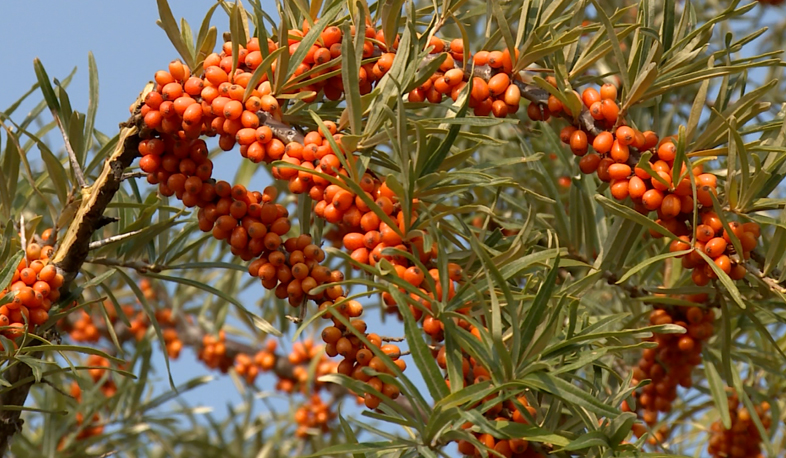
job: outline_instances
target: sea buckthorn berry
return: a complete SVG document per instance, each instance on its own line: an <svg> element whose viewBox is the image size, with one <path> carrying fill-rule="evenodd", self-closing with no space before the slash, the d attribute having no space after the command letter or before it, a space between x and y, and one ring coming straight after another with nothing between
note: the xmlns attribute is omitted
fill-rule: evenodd
<svg viewBox="0 0 786 458"><path fill-rule="evenodd" d="M622 126L617 129L615 133L617 141L623 146L627 146L632 144L635 139L635 134L634 130L627 126Z"/></svg>
<svg viewBox="0 0 786 458"><path fill-rule="evenodd" d="M685 236L681 236L677 239L674 239L671 243L669 248L671 252L675 252L682 251L690 249L690 241L689 237Z"/></svg>
<svg viewBox="0 0 786 458"><path fill-rule="evenodd" d="M488 81L488 86L489 92L492 97L497 97L503 94L507 89L510 84L510 79L508 75L504 73L499 73L494 76Z"/></svg>
<svg viewBox="0 0 786 458"><path fill-rule="evenodd" d="M506 104L510 106L518 106L520 102L521 97L520 88L515 84L510 84L505 91L503 99Z"/></svg>
<svg viewBox="0 0 786 458"><path fill-rule="evenodd" d="M612 144L610 153L610 157L616 162L622 163L627 162L630 156L630 152L628 146L622 144L616 139Z"/></svg>
<svg viewBox="0 0 786 458"><path fill-rule="evenodd" d="M651 189L642 194L642 202L647 210L656 210L660 207L663 200L663 192L656 189Z"/></svg>
<svg viewBox="0 0 786 458"><path fill-rule="evenodd" d="M641 199L644 194L647 190L646 185L642 179L635 175L629 178L629 194L632 199L636 200Z"/></svg>
<svg viewBox="0 0 786 458"><path fill-rule="evenodd" d="M657 153L659 159L666 161L673 161L676 156L676 147L674 143L670 142L663 142L659 147Z"/></svg>
<svg viewBox="0 0 786 458"><path fill-rule="evenodd" d="M617 120L619 113L619 108L617 104L612 100L614 99L604 98L601 102L601 111L605 120L608 122L613 123Z"/></svg>
<svg viewBox="0 0 786 458"><path fill-rule="evenodd" d="M612 146L614 141L613 135L609 132L603 131L596 136L592 144L593 148L597 153L601 154L605 154L611 151Z"/></svg>
<svg viewBox="0 0 786 458"><path fill-rule="evenodd" d="M576 130L571 134L570 139L570 146L573 153L578 156L582 156L587 153L588 146L587 141L587 136L585 132L581 130Z"/></svg>
<svg viewBox="0 0 786 458"><path fill-rule="evenodd" d="M631 168L626 164L615 163L609 166L608 171L610 177L615 180L619 180L624 179L630 176L631 172Z"/></svg>
<svg viewBox="0 0 786 458"><path fill-rule="evenodd" d="M728 275L732 272L732 265L731 261L729 257L725 255L721 255L715 259L715 265Z"/></svg>
<svg viewBox="0 0 786 458"><path fill-rule="evenodd" d="M596 173L598 177L601 181L608 182L612 180L609 174L609 169L610 165L614 164L613 160L609 158L603 158L600 162L597 169Z"/></svg>
<svg viewBox="0 0 786 458"><path fill-rule="evenodd" d="M473 84L471 94L472 98L479 102L484 100L488 98L490 94L489 88L486 82L481 78L477 77L473 77Z"/></svg>
<svg viewBox="0 0 786 458"><path fill-rule="evenodd" d="M727 246L727 242L721 237L716 237L706 242L704 249L705 253L710 257L714 259L723 254Z"/></svg>
<svg viewBox="0 0 786 458"><path fill-rule="evenodd" d="M760 227L758 223L752 222L747 222L749 223L744 223L742 226L743 231L752 234L754 238L758 238L760 235Z"/></svg>
<svg viewBox="0 0 786 458"><path fill-rule="evenodd" d="M562 102L553 95L549 95L547 102L547 107L551 113L559 113L564 109Z"/></svg>
<svg viewBox="0 0 786 458"><path fill-rule="evenodd" d="M610 83L606 83L601 86L600 93L600 99L615 100L617 96L617 87Z"/></svg>
<svg viewBox="0 0 786 458"><path fill-rule="evenodd" d="M569 144L573 133L577 131L576 127L575 127L571 125L564 127L560 132L560 138L561 142L565 144Z"/></svg>
<svg viewBox="0 0 786 458"><path fill-rule="evenodd" d="M598 154L593 153L583 156L579 162L579 167L583 174L587 174L594 173L597 169L601 161L601 157Z"/></svg>
<svg viewBox="0 0 786 458"><path fill-rule="evenodd" d="M595 102L599 102L601 99L599 92L595 89L590 87L584 90L582 94L582 100L584 104L587 108L591 107Z"/></svg>
<svg viewBox="0 0 786 458"><path fill-rule="evenodd" d="M444 81L449 87L453 87L457 85L463 81L464 75L464 71L459 68L454 68L449 70L445 73L443 77Z"/></svg>
<svg viewBox="0 0 786 458"><path fill-rule="evenodd" d="M628 180L624 179L614 180L610 188L613 197L618 200L624 200L629 194L629 184Z"/></svg>

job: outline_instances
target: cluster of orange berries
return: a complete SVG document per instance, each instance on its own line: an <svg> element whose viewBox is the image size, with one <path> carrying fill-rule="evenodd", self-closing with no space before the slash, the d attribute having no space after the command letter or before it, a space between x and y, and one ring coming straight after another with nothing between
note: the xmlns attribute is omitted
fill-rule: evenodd
<svg viewBox="0 0 786 458"><path fill-rule="evenodd" d="M76 424L80 429L75 438L78 442L92 437L102 435L104 428L99 413L95 413L90 421L84 426L84 415L79 411L76 416ZM88 372L94 384L100 382L107 371L101 367L106 368L110 367L110 363L106 358L96 355L89 355L86 360L86 364L93 367ZM117 388L114 382L111 378L105 378L100 388L101 393L107 398L114 396L117 392ZM82 389L76 381L72 381L70 388L70 394L78 404L82 402ZM63 450L66 442L66 438L62 437L57 450Z"/></svg>
<svg viewBox="0 0 786 458"><path fill-rule="evenodd" d="M487 448L506 458L541 458L545 456L530 447L529 440L516 438L511 439L497 438L488 433L472 432L476 439ZM527 416L534 418L537 410L530 405L526 397L522 395L516 399L527 412L526 414L511 400L496 404L493 408L484 414L494 421L512 421L523 424L528 424ZM472 442L461 439L458 443L458 449L460 453L475 457L485 456ZM472 423L468 422L461 427L467 429L473 427Z"/></svg>
<svg viewBox="0 0 786 458"><path fill-rule="evenodd" d="M742 262L750 258L750 253L757 245L760 234L760 227L755 221L742 224L734 221L728 222L731 233L739 240L743 253L737 253L732 243L731 234L723 228L722 221L714 211L703 211L700 215L701 224L697 226L694 232L694 251L682 256L682 266L687 269L692 269L692 279L696 285L703 286L718 276L704 258L697 251L703 252L712 259L716 267L723 271L734 280L742 279L746 274L746 269ZM675 252L689 249L691 240L688 236L682 235L671 243L670 250Z"/></svg>
<svg viewBox="0 0 786 458"><path fill-rule="evenodd" d="M267 340L265 349L260 351L252 357L244 353L239 353L235 356L234 363L235 370L239 376L244 378L249 385L253 384L260 372L266 372L272 370L276 363L276 357L275 352L277 345L276 340Z"/></svg>
<svg viewBox="0 0 786 458"><path fill-rule="evenodd" d="M383 344L383 340L379 335L372 333L367 333L367 326L364 320L357 318L363 313L363 308L359 301L351 300L346 301L341 298L336 301L340 304L334 308L332 304L324 303L320 305L320 310L324 310L323 319L333 319L333 325L323 329L321 335L322 339L325 343L325 353L331 357L340 356L344 358L338 365L336 371L347 376L366 383L376 391L391 399L396 399L400 393L398 386L391 383L385 383L379 378L368 373L365 368L381 373L395 375L380 357L375 355L371 348L365 344L334 315L338 313L350 320L350 325L359 333L364 335L371 345L391 358L401 371L406 370L406 362L400 358L401 354L399 347L393 344ZM382 400L376 394L369 392L364 395L363 401L368 409L376 409Z"/></svg>
<svg viewBox="0 0 786 458"><path fill-rule="evenodd" d="M492 421L510 421L523 424L530 424L528 418L535 419L538 410L530 404L526 396L522 395L517 398L523 410L511 400L493 402L499 399L499 393L493 393L471 407L476 407L483 403L492 403L484 413L485 417ZM499 438L487 433L474 432L473 434L480 443L506 457L519 458L535 458L543 456L528 445L528 440L515 438L511 439ZM473 357L465 353L462 356L462 372L465 386L486 382L491 379L489 371ZM459 451L464 454L478 457L482 456L481 451L469 441L459 440L458 445ZM447 369L446 346L441 346L435 353L436 362L440 368ZM471 325L465 320L459 319L457 323L460 327L467 329L477 340L481 338L479 329ZM472 427L472 423L468 422L463 425L462 429L468 429ZM446 378L445 382L450 388L450 381ZM526 410L526 415L522 412Z"/></svg>
<svg viewBox="0 0 786 458"><path fill-rule="evenodd" d="M408 94L408 102L420 102L441 103L445 94L455 101L466 86L470 77L472 77L472 88L470 94L469 104L476 116L487 116L491 114L499 118L503 118L519 110L521 95L520 89L513 81L513 61L507 47L502 51L480 51L471 56L476 69L487 65L491 71L488 79L478 76L472 76L465 70L468 66L463 63L464 48L462 39L454 39L448 44L436 37L432 37L429 43L431 55L445 54L446 58L440 65L437 71L427 80ZM394 60L390 57L390 64ZM378 64L382 61L383 55Z"/></svg>
<svg viewBox="0 0 786 458"><path fill-rule="evenodd" d="M65 325L65 322L69 320L66 318L61 319L64 325L61 326L62 329L69 333L69 335L74 342L88 342L95 343L99 341L101 337L101 334L98 328L94 323L90 314L89 314L83 309L78 312L79 317L74 321L72 326Z"/></svg>
<svg viewBox="0 0 786 458"><path fill-rule="evenodd" d="M685 163L679 172L673 170L677 149L672 137L661 140L652 130L643 132L628 126L619 118L619 108L615 101L617 90L614 85L606 83L598 90L591 88L584 89L581 99L598 126L606 129L595 135L571 125L562 129L560 136L563 143L568 144L574 154L581 157L579 168L585 174L596 173L599 179L609 183L612 196L620 201L630 197L639 211L645 214L656 210L659 223L676 234L687 233L685 222L692 213L694 206L691 181ZM701 165L690 168L696 182L698 202L705 207L712 207L711 194L716 194L716 176L702 172ZM632 152L641 153L646 151L653 153L649 162L651 172L637 166L638 156ZM549 99L549 105L560 102L552 95Z"/></svg>
<svg viewBox="0 0 786 458"><path fill-rule="evenodd" d="M320 376L336 372L337 364L326 357L322 346L314 345L313 339L308 338L302 341L295 342L290 353L286 357L292 371L275 371L278 378L276 390L286 393L300 392L304 394L311 390L317 391L322 388L323 384L317 380ZM259 373L274 370L279 357L276 353L277 344L276 340L267 340L265 348L252 357L244 353L238 353L235 358L234 367L238 374L244 377L248 384L253 384ZM317 364L313 383L308 385L309 377L308 367L316 357L320 358Z"/></svg>
<svg viewBox="0 0 786 458"><path fill-rule="evenodd" d="M170 359L176 359L178 358L183 347L183 343L181 340L176 328L176 323L173 315L171 309L161 309L156 311L155 315L158 323L162 330L162 336L164 340L167 353Z"/></svg>
<svg viewBox="0 0 786 458"><path fill-rule="evenodd" d="M702 344L714 334L714 321L715 315L712 309L695 306L690 307L658 307L650 313L649 321L651 325L675 324L686 329L685 334L656 334L646 340L657 343L657 347L645 349L637 366L633 371L632 383L636 384L643 380L650 379L651 383L643 388L637 396L637 409L645 423L653 427L657 422L659 412L670 412L672 403L677 397L677 386L688 388L692 386L691 374L694 368L700 364ZM651 442L663 441L668 433L668 429L661 429L651 438ZM690 301L700 303L706 301L706 294L687 296ZM644 425L638 424L633 427L637 437L645 433ZM631 411L629 405L624 401L622 411Z"/></svg>
<svg viewBox="0 0 786 458"><path fill-rule="evenodd" d="M311 236L306 234L287 239L275 250L266 250L260 257L249 264L248 271L251 276L258 277L265 288L274 291L276 296L280 299L286 299L294 307L299 307L305 298L319 300L325 297L333 299L343 294L343 289L339 286L330 287L316 293L311 292L324 283L343 281L343 274L337 270L333 270L319 263L325 260L325 253L318 245L314 244Z"/></svg>
<svg viewBox="0 0 786 458"><path fill-rule="evenodd" d="M198 353L198 359L202 360L210 369L217 369L226 374L233 363L233 359L227 355L227 351L225 342L226 338L224 330L220 330L217 337L210 334L204 334L202 341L202 346Z"/></svg>
<svg viewBox="0 0 786 458"><path fill-rule="evenodd" d="M574 154L581 157L579 167L583 174L596 173L599 179L610 184L610 193L619 201L630 197L638 211L645 215L654 210L657 214L656 222L678 237L670 246L671 251L689 250L693 239L694 252L683 257L683 266L693 270L692 279L698 285L705 285L717 276L697 251L703 251L714 260L716 265L735 280L743 278L746 271L741 263L756 246L760 231L757 223L729 223L742 245L743 252L738 260L732 260L735 251L718 215L712 211L713 195L717 195L717 177L711 173L704 173L701 164L690 167L683 162L679 174L674 168L677 150L674 138L659 139L653 131L642 132L626 125L618 118L619 108L614 100L617 95L616 86L606 83L598 91L593 88L586 88L580 98L599 127L606 129L595 135L571 125L562 129L560 136L562 142L569 145ZM688 225L691 221L694 207L693 190L690 173L696 185L696 196L701 212L702 225L696 227L692 234ZM638 156L631 151L639 153L647 151L652 153L649 163L650 171L638 166ZM549 111L555 113L565 109L552 94L548 100ZM654 238L661 238L662 234L656 231L649 231ZM589 152L590 144L593 152Z"/></svg>
<svg viewBox="0 0 786 458"><path fill-rule="evenodd" d="M313 339L309 338L295 343L287 358L292 370L290 375L277 371L278 380L276 384L276 390L291 394L297 392L305 394L311 393L309 401L298 407L295 413L295 420L297 424L296 435L301 438L307 437L315 432L324 433L329 432L329 421L337 417L335 413L330 410L330 404L324 403L321 398L319 392L323 385L318 379L323 375L336 372L338 364L328 359L322 346L314 345ZM277 342L271 339L266 342L265 348L252 357L244 353L239 353L235 356L234 367L238 375L244 378L248 384L253 384L259 373L274 370L277 362ZM309 367L313 359L319 357L312 383L309 385Z"/></svg>
<svg viewBox="0 0 786 458"><path fill-rule="evenodd" d="M14 272L10 285L0 291L0 298L12 291L13 297L10 302L0 305L0 328L5 329L1 332L8 338L13 339L24 334L26 325L32 327L45 323L49 317L49 311L53 303L59 299L60 295L59 289L62 285L64 280L63 276L57 272L56 267L49 262L55 250L50 246L42 246L37 243L29 243L25 249L25 255ZM46 236L45 241L51 234L50 228L41 235Z"/></svg>
<svg viewBox="0 0 786 458"><path fill-rule="evenodd" d="M330 427L329 422L337 417L336 413L330 410L331 405L323 401L319 393L313 393L309 399L309 402L299 407L295 412L295 421L297 425L295 433L297 437L302 438L308 437L313 430L323 434L330 431Z"/></svg>
<svg viewBox="0 0 786 458"><path fill-rule="evenodd" d="M732 422L730 429L725 429L720 419L711 425L711 436L709 441L708 452L713 458L727 457L736 458L764 458L760 447L762 439L758 429L753 421L751 413L747 408L741 407L736 392L729 397L729 412ZM769 429L772 421L769 414L770 406L766 401L754 407L755 413L760 420L764 429Z"/></svg>

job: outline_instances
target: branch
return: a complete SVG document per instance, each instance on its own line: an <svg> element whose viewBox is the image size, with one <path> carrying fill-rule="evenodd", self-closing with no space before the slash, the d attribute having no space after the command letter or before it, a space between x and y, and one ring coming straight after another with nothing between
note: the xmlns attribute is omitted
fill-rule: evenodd
<svg viewBox="0 0 786 458"><path fill-rule="evenodd" d="M148 175L148 173L141 171L136 171L138 172L134 172L124 173L121 178L121 181L124 181L130 179L142 178L146 178Z"/></svg>
<svg viewBox="0 0 786 458"><path fill-rule="evenodd" d="M519 87L522 97L534 103L546 105L548 102L549 92L535 85L528 84L522 81L517 80L513 80L513 84ZM603 130L595 125L595 121L586 107L582 103L582 109L577 119L582 129L594 135L598 135ZM565 118L575 123L572 116L567 114L565 110L559 113L553 113L550 115Z"/></svg>
<svg viewBox="0 0 786 458"><path fill-rule="evenodd" d="M103 216L105 210L119 188L123 172L138 155L139 132L135 124L140 121L139 109L145 96L154 88L151 82L144 89L137 100L135 113L122 127L118 144L103 166L103 170L93 185L87 186L67 136L57 116L55 117L63 135L73 170L82 189L83 198L80 207L69 226L67 233L57 247L52 261L65 280L61 290L62 297L67 297L70 286L88 255L91 238L96 230L111 221ZM32 382L19 384L20 385L3 393L0 397L0 451L3 455L8 448L10 439L22 428L21 410L11 410L1 409L7 406L24 406ZM26 364L16 364L6 371L4 378L11 386L32 375L32 368ZM31 356L41 358L41 352L33 352ZM42 330L43 334L47 335L55 332L51 330ZM39 345L40 341L31 341L30 346Z"/></svg>
<svg viewBox="0 0 786 458"><path fill-rule="evenodd" d="M102 257L98 258L87 258L85 262L89 263L115 267L122 267L131 268L142 274L149 272L157 273L167 269L167 267L159 264L151 264L141 261L122 261L117 259Z"/></svg>
<svg viewBox="0 0 786 458"><path fill-rule="evenodd" d="M786 295L786 287L781 286L779 282L773 278L766 276L760 269L749 262L742 263L748 272L752 274L758 278L763 282L773 291L781 294L782 295Z"/></svg>
<svg viewBox="0 0 786 458"><path fill-rule="evenodd" d="M126 233L113 236L103 239L99 241L90 242L88 249L90 250L94 250L115 242L121 241L127 238L132 237L143 232L144 228L139 230L133 231Z"/></svg>

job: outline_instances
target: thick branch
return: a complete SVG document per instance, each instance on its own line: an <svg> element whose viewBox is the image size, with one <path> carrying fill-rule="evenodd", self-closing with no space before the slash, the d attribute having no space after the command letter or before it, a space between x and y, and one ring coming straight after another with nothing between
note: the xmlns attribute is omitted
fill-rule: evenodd
<svg viewBox="0 0 786 458"><path fill-rule="evenodd" d="M145 96L154 88L151 82L142 92L136 102L136 113L122 128L117 146L105 163L101 174L93 185L85 187L84 178L80 180L82 202L65 236L56 248L52 261L66 281L61 289L62 297L66 297L71 283L78 273L88 254L91 239L95 231L110 221L104 215L105 210L119 188L124 171L138 155L139 136L136 124L139 120L139 109ZM10 438L17 432L21 430L22 422L20 418L21 410L4 410L0 410L0 452L4 454L8 447ZM0 407L23 406L32 383L25 383L0 395ZM11 386L33 374L31 368L25 364L17 364L7 370L3 377ZM78 164L74 171L80 179ZM37 345L40 341L34 340L28 345ZM32 353L33 357L40 357L40 353ZM66 147L70 146L66 135Z"/></svg>

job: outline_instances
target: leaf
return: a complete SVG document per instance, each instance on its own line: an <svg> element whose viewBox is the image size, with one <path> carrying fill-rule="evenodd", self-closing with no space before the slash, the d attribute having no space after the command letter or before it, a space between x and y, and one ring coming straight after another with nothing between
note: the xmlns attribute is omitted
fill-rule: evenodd
<svg viewBox="0 0 786 458"><path fill-rule="evenodd" d="M599 194L594 197L605 209L612 213L634 222L648 229L653 230L671 239L677 238L678 237L664 227L656 223L649 218L639 213L633 209L616 202L602 195Z"/></svg>
<svg viewBox="0 0 786 458"><path fill-rule="evenodd" d="M705 374L715 406L720 414L723 425L726 430L731 429L731 420L729 412L728 398L725 389L725 384L722 380L718 371L713 362L709 358L704 358L704 370Z"/></svg>
<svg viewBox="0 0 786 458"><path fill-rule="evenodd" d="M368 442L353 444L344 444L336 445L324 448L320 452L302 457L303 458L315 458L325 456L334 456L353 453L373 453L377 454L381 452L410 448L410 444L397 441L386 441L384 442Z"/></svg>
<svg viewBox="0 0 786 458"><path fill-rule="evenodd" d="M170 41L191 70L196 67L193 56L184 42L176 20L172 13L167 0L156 0L158 8L160 19L157 23L166 33Z"/></svg>
<svg viewBox="0 0 786 458"><path fill-rule="evenodd" d="M622 86L624 91L630 95L629 92L631 88L629 77L628 69L624 67L627 61L624 56L623 52L616 34L614 26L606 13L604 8L599 4L597 0L590 0L594 6L600 20L606 29L608 37L611 43L613 52L618 69L619 75L622 80Z"/></svg>
<svg viewBox="0 0 786 458"><path fill-rule="evenodd" d="M42 159L46 167L53 186L61 205L64 206L67 204L68 192L70 185L67 174L63 165L46 146L43 142L37 142Z"/></svg>
<svg viewBox="0 0 786 458"><path fill-rule="evenodd" d="M356 54L352 40L348 39L351 35L350 32L349 23L345 22L342 26L343 36L348 38L342 40L341 46L342 56L342 80L345 88L355 88L359 87L359 66L356 58ZM362 106L359 91L351 90L345 92L346 107L342 115L342 119L346 115L349 121L350 128L350 132L355 135L360 134L362 130Z"/></svg>
<svg viewBox="0 0 786 458"><path fill-rule="evenodd" d="M665 0L665 4L663 8L663 14L664 16L661 29L661 34L664 52L669 51L672 46L674 38L674 27L676 3L675 0ZM684 13L687 17L688 12L687 8Z"/></svg>
<svg viewBox="0 0 786 458"><path fill-rule="evenodd" d="M535 389L549 393L561 399L569 404L586 409L600 416L604 416L614 418L620 414L619 410L603 403L595 396L564 380L542 371L538 371L529 374L521 380L522 383Z"/></svg>
<svg viewBox="0 0 786 458"><path fill-rule="evenodd" d="M449 394L449 391L438 366L431 352L423 338L423 332L418 326L409 307L405 305L407 301L403 294L394 287L390 291L397 303L402 305L399 308L404 319L404 324L406 339L414 361L419 370L434 401L439 401Z"/></svg>
<svg viewBox="0 0 786 458"><path fill-rule="evenodd" d="M38 82L47 105L53 113L60 114L60 104L52 86L49 78L39 58L34 58L34 68Z"/></svg>
<svg viewBox="0 0 786 458"><path fill-rule="evenodd" d="M99 97L99 89L98 70L93 53L89 51L88 56L89 97L83 136L84 141L83 146L82 157L86 157L92 147L93 139L93 130L98 107ZM65 201L61 198L61 203Z"/></svg>
<svg viewBox="0 0 786 458"><path fill-rule="evenodd" d="M415 175L415 179L426 175L438 169L441 164L448 154L461 128L461 124L452 124L443 140L436 146L437 138L432 138L426 149L428 156L424 155L422 161L419 155L418 157L419 166ZM455 114L455 118L463 118L466 114L469 107L469 96L472 84L470 79L470 81L461 92L457 101L453 106L458 105L459 109Z"/></svg>
<svg viewBox="0 0 786 458"><path fill-rule="evenodd" d="M615 284L622 284L628 279L636 273L652 264L674 257L678 257L689 254L692 250L688 250L664 253L655 256L649 257L637 265L628 270Z"/></svg>
<svg viewBox="0 0 786 458"><path fill-rule="evenodd" d="M526 342L530 346L522 353L519 363L527 359L530 355L532 345L536 330L541 324L542 319L546 312L552 291L556 283L556 278L559 271L558 267L560 258L557 256L552 267L550 272L541 284L537 294L534 299L523 321L523 327L521 333L521 338L522 342Z"/></svg>
<svg viewBox="0 0 786 458"><path fill-rule="evenodd" d="M736 304L742 309L746 309L746 306L733 280L721 269L717 266L712 258L711 258L701 250L696 250L707 263L716 275L723 286L729 293Z"/></svg>
<svg viewBox="0 0 786 458"><path fill-rule="evenodd" d="M25 256L25 250L21 250L18 252L6 262L4 266L0 272L0 287L5 288L10 285L12 279L17 268L22 260Z"/></svg>
<svg viewBox="0 0 786 458"><path fill-rule="evenodd" d="M232 42L232 70L229 75L234 75L235 71L238 67L239 51L241 43L244 47L248 40L243 26L242 7L239 1L236 1L233 5L230 15L230 30ZM231 76L230 82L234 79Z"/></svg>

